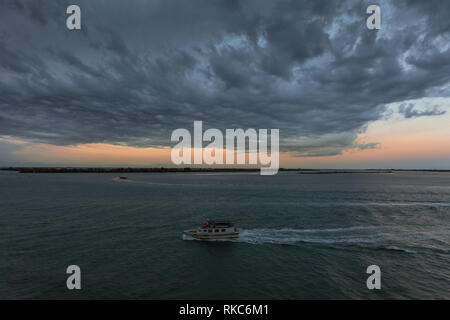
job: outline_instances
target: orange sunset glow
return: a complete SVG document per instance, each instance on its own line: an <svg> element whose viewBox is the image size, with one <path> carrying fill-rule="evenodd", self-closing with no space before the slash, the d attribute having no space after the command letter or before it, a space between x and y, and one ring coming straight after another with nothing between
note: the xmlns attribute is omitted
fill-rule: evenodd
<svg viewBox="0 0 450 320"><path fill-rule="evenodd" d="M348 148L338 155L314 157L297 157L290 153L280 151L280 166L288 168L379 168L400 167L401 163L406 165L411 162L413 166L421 166L426 167L428 162L430 168L445 168L450 166L450 114L438 117L427 117L411 119L392 119L375 121L369 125L366 131L358 136L357 141L369 142L373 141L378 143L378 147L369 149ZM38 143L32 143L12 138L3 140L20 147L13 153L16 158L23 159L32 159L33 165L86 166L140 166L144 167L165 166L173 167L170 156L171 147L149 148L142 148L130 146L100 143L82 144L71 146L60 146Z"/></svg>

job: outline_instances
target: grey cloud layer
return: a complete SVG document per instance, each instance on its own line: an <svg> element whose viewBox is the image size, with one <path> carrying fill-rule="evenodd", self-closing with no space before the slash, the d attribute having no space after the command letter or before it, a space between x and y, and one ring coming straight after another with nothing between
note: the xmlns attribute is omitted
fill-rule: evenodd
<svg viewBox="0 0 450 320"><path fill-rule="evenodd" d="M425 110L418 110L414 109L415 105L410 103L408 104L404 103L399 106L399 112L404 115L405 118L412 118L426 116L437 116L442 115L446 113L446 110L441 110L438 105L437 107L436 105L432 107Z"/></svg>
<svg viewBox="0 0 450 320"><path fill-rule="evenodd" d="M170 136L172 130L180 127L191 128L194 120L203 120L205 127L228 128L280 128L282 150L305 156L338 154L347 147L376 148L376 141L361 145L355 144L356 135L364 130L368 122L381 118L385 104L428 96L437 90L442 94L448 95L446 87L450 79L450 21L447 16L450 6L448 1L409 1L381 2L383 18L381 31L368 31L365 26L367 1L227 1L209 0L177 1L75 1L82 9L82 31L76 33L65 28L65 11L68 1L12 1L2 0L0 10L0 134L24 139L61 145L96 142L104 142L145 147L171 145Z"/></svg>

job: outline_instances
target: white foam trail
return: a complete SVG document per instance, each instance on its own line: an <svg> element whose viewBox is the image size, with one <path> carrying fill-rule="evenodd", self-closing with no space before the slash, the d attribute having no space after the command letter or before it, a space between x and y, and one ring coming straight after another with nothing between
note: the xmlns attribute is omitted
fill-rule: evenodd
<svg viewBox="0 0 450 320"><path fill-rule="evenodd" d="M352 226L354 227L319 229L295 229L291 228L271 229L266 228L256 229L240 229L240 236L236 239L213 239L210 241L223 241L240 242L254 244L294 244L304 242L329 244L338 243L372 243L382 240L379 235L372 233L361 233L361 231L378 229L379 227L374 226ZM183 240L196 240L198 239L183 235Z"/></svg>
<svg viewBox="0 0 450 320"><path fill-rule="evenodd" d="M206 241L217 242L233 242L253 244L299 245L302 243L313 243L329 245L346 245L365 245L365 247L410 253L416 253L414 249L398 247L395 243L401 243L408 238L409 233L405 234L401 229L395 226L355 226L349 227L318 229L275 228L247 229L240 229L240 234L238 239L212 239ZM198 240L191 237L183 236L183 240Z"/></svg>
<svg viewBox="0 0 450 320"><path fill-rule="evenodd" d="M367 230L376 229L380 227L372 226L354 226L352 227L331 228L323 229L294 229L290 228L274 229L253 229L255 230L272 231L276 230L279 232L284 232L303 233L319 233L323 232L327 233L336 232L344 232L358 230Z"/></svg>
<svg viewBox="0 0 450 320"><path fill-rule="evenodd" d="M372 202L374 201L350 202L346 201L342 202L337 201L337 202L324 203L316 202L305 202L306 205L316 207L326 207L337 206L356 207L360 207L360 206L364 207L368 206L379 207L392 207L396 206L401 207L427 206L440 207L446 207L450 206L450 202Z"/></svg>
<svg viewBox="0 0 450 320"><path fill-rule="evenodd" d="M323 229L293 229L289 228L277 229L247 229L241 230L239 238L232 241L243 242L254 244L262 244L266 243L275 244L294 244L304 242L329 244L340 243L375 243L384 239L377 234L371 233L361 233L357 231L372 230L378 228L374 226L354 226L356 227Z"/></svg>

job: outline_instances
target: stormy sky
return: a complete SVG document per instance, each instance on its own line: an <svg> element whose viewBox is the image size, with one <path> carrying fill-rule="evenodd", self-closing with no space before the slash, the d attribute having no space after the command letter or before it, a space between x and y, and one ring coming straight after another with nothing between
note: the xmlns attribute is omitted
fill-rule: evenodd
<svg viewBox="0 0 450 320"><path fill-rule="evenodd" d="M367 30L366 25L366 8L373 1L300 1L221 0L157 1L37 1L0 0L0 136L32 142L64 146L91 143L103 143L143 147L171 146L170 135L175 128L192 128L193 120L202 120L205 128L280 128L280 149L301 156L324 156L335 155L350 147L363 149L380 147L376 141L356 142L357 135L365 131L369 123L387 116L385 105L429 97L450 97L450 1L397 0L376 2L381 6L382 19L381 30ZM435 104L424 110L417 110L414 103L404 102L398 110L406 118L441 116L447 111ZM78 3L82 12L82 31L71 31L66 28L66 6ZM0 148L4 153L10 146L0 144Z"/></svg>

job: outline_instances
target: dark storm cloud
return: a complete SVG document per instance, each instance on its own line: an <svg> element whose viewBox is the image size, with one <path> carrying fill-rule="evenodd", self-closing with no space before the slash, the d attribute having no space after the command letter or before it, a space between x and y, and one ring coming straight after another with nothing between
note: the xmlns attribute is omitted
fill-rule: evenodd
<svg viewBox="0 0 450 320"><path fill-rule="evenodd" d="M82 31L68 31L65 26L65 11L69 1L12 1L2 0L0 14L0 135L60 145L101 142L139 146L171 146L170 135L174 128L192 128L193 120L203 120L205 127L228 128L280 128L282 149L300 155L334 155L349 147L364 149L378 147L377 143L358 144L354 142L358 133L364 131L368 122L379 119L383 113L385 104L429 96L436 89L448 95L445 88L450 79L449 19L450 5L448 1L399 1L382 3L382 31L369 31L365 26L367 1L222 1L214 0L176 1L75 1L82 9Z"/></svg>

